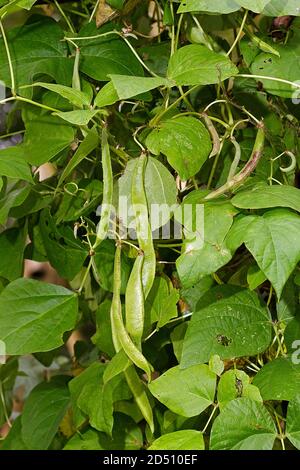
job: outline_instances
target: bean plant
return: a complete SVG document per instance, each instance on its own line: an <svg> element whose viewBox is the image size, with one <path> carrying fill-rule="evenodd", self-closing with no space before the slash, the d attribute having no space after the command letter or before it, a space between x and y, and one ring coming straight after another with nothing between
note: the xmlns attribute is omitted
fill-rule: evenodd
<svg viewBox="0 0 300 470"><path fill-rule="evenodd" d="M242 450L300 449L300 318L299 313L300 273L300 195L299 184L300 8L297 0L105 0L62 1L2 0L0 4L0 125L0 425L10 431L1 435L0 450L113 450ZM23 276L24 260L50 263L63 281L58 285ZM41 372L30 381L23 368L27 359ZM16 385L26 383L20 410L15 410Z"/></svg>

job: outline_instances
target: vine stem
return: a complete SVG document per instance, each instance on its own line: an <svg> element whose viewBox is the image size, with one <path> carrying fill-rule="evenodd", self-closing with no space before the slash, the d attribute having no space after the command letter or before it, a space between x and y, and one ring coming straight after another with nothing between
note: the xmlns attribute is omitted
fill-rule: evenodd
<svg viewBox="0 0 300 470"><path fill-rule="evenodd" d="M0 20L0 28L4 43L7 57L9 66L11 81L11 91L13 96L17 95L16 94L16 88L14 72L12 62L9 46L7 40L6 34L1 19Z"/></svg>
<svg viewBox="0 0 300 470"><path fill-rule="evenodd" d="M282 450L285 450L285 446L284 439L285 437L282 431L280 423L279 418L275 410L274 409L274 413L278 429L279 433L279 435L278 436L281 442L282 448Z"/></svg>
<svg viewBox="0 0 300 470"><path fill-rule="evenodd" d="M283 79L274 77L257 75L247 74L239 74L234 78L247 78L267 80L278 82L290 85L296 88L300 89L300 83L292 82L288 80Z"/></svg>
<svg viewBox="0 0 300 470"><path fill-rule="evenodd" d="M230 55L236 46L240 39L243 33L243 31L248 15L248 10L246 10L242 21L241 26L237 35L232 45L226 55L229 56L231 56Z"/></svg>
<svg viewBox="0 0 300 470"><path fill-rule="evenodd" d="M100 0L97 0L96 4L95 5L93 10L89 19L89 23L92 21L95 14L97 10Z"/></svg>
<svg viewBox="0 0 300 470"><path fill-rule="evenodd" d="M0 101L0 105L3 104L4 104L10 101L22 101L36 106L47 110L50 111L58 113L59 111L59 110L40 103L34 101L30 99L16 95L17 96L10 97Z"/></svg>
<svg viewBox="0 0 300 470"><path fill-rule="evenodd" d="M3 389L1 381L0 382L0 398L2 403L4 415L5 418L7 423L10 428L12 427L12 424L9 418L6 405L5 399L3 391Z"/></svg>

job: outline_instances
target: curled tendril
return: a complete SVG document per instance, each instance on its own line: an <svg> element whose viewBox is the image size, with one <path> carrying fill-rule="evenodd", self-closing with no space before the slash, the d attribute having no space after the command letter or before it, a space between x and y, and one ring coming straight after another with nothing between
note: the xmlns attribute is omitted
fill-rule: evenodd
<svg viewBox="0 0 300 470"><path fill-rule="evenodd" d="M280 167L281 172L286 173L288 173L294 171L296 167L297 163L297 161L295 155L290 151L285 151L283 152L275 158L272 160L275 161L285 155L287 155L291 160L291 164L287 167Z"/></svg>
<svg viewBox="0 0 300 470"><path fill-rule="evenodd" d="M64 186L64 192L65 192L70 195L72 196L76 195L79 190L79 189L78 185L74 182L70 182L65 185ZM75 190L73 193L69 188L68 190L67 186L72 187L72 185L75 189Z"/></svg>

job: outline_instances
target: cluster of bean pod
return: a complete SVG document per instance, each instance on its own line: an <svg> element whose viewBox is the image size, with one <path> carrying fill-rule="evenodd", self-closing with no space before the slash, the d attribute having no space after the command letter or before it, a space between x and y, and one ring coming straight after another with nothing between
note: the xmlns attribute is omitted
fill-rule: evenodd
<svg viewBox="0 0 300 470"><path fill-rule="evenodd" d="M144 328L144 304L153 284L156 267L156 259L149 220L147 201L144 186L144 180L147 157L143 152L137 160L133 173L132 188L132 202L135 212L136 230L138 245L137 255L127 285L125 295L125 323L122 314L121 291L121 261L122 239L117 239L114 264L114 285L111 312L112 339L116 353L123 350L131 363L124 372L128 385L143 416L153 433L154 427L152 409L147 394L145 385L140 378L135 367L143 370L147 375L149 382L151 379L152 367L142 353L142 339ZM105 209L112 203L113 181L109 147L106 128L102 129L102 162L104 187L102 204L104 208L98 227L96 241L94 247L98 246L108 233L110 212Z"/></svg>

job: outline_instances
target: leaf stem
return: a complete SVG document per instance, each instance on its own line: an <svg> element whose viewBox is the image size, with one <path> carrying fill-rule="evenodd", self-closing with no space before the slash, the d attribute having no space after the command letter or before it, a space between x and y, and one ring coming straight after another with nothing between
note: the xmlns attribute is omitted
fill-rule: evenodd
<svg viewBox="0 0 300 470"><path fill-rule="evenodd" d="M217 404L213 404L213 409L205 426L201 432L202 432L203 435L206 431L213 417L215 412L218 408L219 405Z"/></svg>
<svg viewBox="0 0 300 470"><path fill-rule="evenodd" d="M241 26L237 35L232 45L226 55L229 56L233 51L240 39L243 33L243 31L247 18L248 14L248 10L246 10L242 21Z"/></svg>
<svg viewBox="0 0 300 470"><path fill-rule="evenodd" d="M56 7L61 14L64 19L70 30L73 34L76 34L76 32L70 20L65 13L60 5L57 0L54 0Z"/></svg>
<svg viewBox="0 0 300 470"><path fill-rule="evenodd" d="M257 75L249 74L239 74L234 77L236 78L248 78L257 79L268 80L282 83L290 85L296 88L300 89L300 83L292 82L288 80L283 79L274 77Z"/></svg>
<svg viewBox="0 0 300 470"><path fill-rule="evenodd" d="M168 111L169 113L169 110L175 107L183 99L187 96L199 86L200 85L196 85L186 91L167 108L162 111L162 112L158 114L149 122L149 126L151 127L155 127L157 124Z"/></svg>
<svg viewBox="0 0 300 470"><path fill-rule="evenodd" d="M5 48L8 61L9 68L10 72L11 82L11 91L13 96L17 95L16 94L16 88L14 72L12 62L9 46L7 40L6 34L1 19L0 20L0 25L1 35L2 33Z"/></svg>

